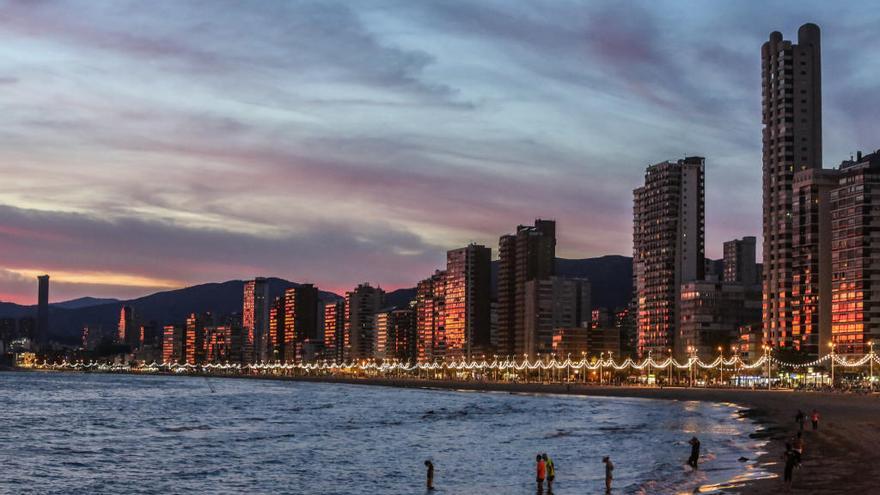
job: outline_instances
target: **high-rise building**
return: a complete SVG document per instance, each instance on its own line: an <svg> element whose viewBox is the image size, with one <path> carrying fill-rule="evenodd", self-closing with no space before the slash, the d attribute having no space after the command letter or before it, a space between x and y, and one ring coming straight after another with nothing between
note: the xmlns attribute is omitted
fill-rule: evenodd
<svg viewBox="0 0 880 495"><path fill-rule="evenodd" d="M243 360L248 363L258 361L267 361L270 357L268 343L269 305L268 284L265 278L259 277L244 284L242 323L244 334L244 341L242 345Z"/></svg>
<svg viewBox="0 0 880 495"><path fill-rule="evenodd" d="M805 24L798 30L798 44L784 40L781 33L773 32L762 47L763 155L763 297L762 307L765 336L773 346L790 346L793 338L792 293L793 288L792 201L794 175L797 171L822 168L821 68L820 51L820 30L815 24Z"/></svg>
<svg viewBox="0 0 880 495"><path fill-rule="evenodd" d="M790 344L796 349L817 356L826 352L831 338L831 279L831 191L838 186L838 171L812 168L795 172L793 180L792 231L792 277L791 306L792 320Z"/></svg>
<svg viewBox="0 0 880 495"><path fill-rule="evenodd" d="M684 350L691 349L703 360L710 361L719 355L719 346L727 355L736 347L740 336L739 330L742 326L759 322L761 317L761 293L760 286L756 284L748 285L738 282L704 281L689 281L681 286L680 327L677 339Z"/></svg>
<svg viewBox="0 0 880 495"><path fill-rule="evenodd" d="M419 361L429 362L444 358L446 346L445 333L445 282L446 272L438 269L432 276L419 282L416 289L417 356Z"/></svg>
<svg viewBox="0 0 880 495"><path fill-rule="evenodd" d="M185 327L181 325L168 325L164 327L162 351L162 358L163 362L168 364L175 363L181 364L185 362L185 342L186 334Z"/></svg>
<svg viewBox="0 0 880 495"><path fill-rule="evenodd" d="M536 219L534 226L518 226L516 233L502 236L499 240L498 303L498 352L503 355L518 356L526 352L525 306L526 283L533 280L545 280L555 274L556 221Z"/></svg>
<svg viewBox="0 0 880 495"><path fill-rule="evenodd" d="M831 258L832 269L831 338L839 354L863 354L868 352L868 342L880 342L880 261L880 150L863 157L860 152L855 159L840 165L839 186L831 192L832 243Z"/></svg>
<svg viewBox="0 0 880 495"><path fill-rule="evenodd" d="M281 360L283 353L283 343L285 328L285 301L283 297L276 297L271 304L269 312L269 331L268 336L269 342L268 344L271 362Z"/></svg>
<svg viewBox="0 0 880 495"><path fill-rule="evenodd" d="M202 364L206 362L207 350L207 338L206 340L207 327L213 323L213 319L211 313L201 314L192 313L186 318L184 353L186 363L195 364Z"/></svg>
<svg viewBox="0 0 880 495"><path fill-rule="evenodd" d="M685 349L675 339L679 322L680 288L682 283L704 278L705 265L704 258L704 159L700 157L689 157L675 162L663 162L647 167L643 186L634 190L634 248L633 252L635 301L637 308L638 355L646 355L649 350L660 356L672 348L678 357L685 354Z"/></svg>
<svg viewBox="0 0 880 495"><path fill-rule="evenodd" d="M414 308L406 308L398 309L388 308L376 314L376 319L374 340L375 354L376 359L397 360L408 362L415 361L417 353L416 338L416 314Z"/></svg>
<svg viewBox="0 0 880 495"><path fill-rule="evenodd" d="M756 238L753 236L747 236L740 239L736 239L724 242L723 247L723 269L724 271L722 280L725 282L739 282L748 285L753 285L758 283L758 276L756 258Z"/></svg>
<svg viewBox="0 0 880 495"><path fill-rule="evenodd" d="M473 353L486 353L490 345L490 291L491 249L481 245L472 244L466 247L447 252L447 265L445 279L445 328L446 355L453 357L464 356L470 358Z"/></svg>
<svg viewBox="0 0 880 495"><path fill-rule="evenodd" d="M303 284L286 290L284 296L284 331L282 345L282 358L286 363L302 360L301 352L297 354L297 349L301 349L306 342L314 344L323 341L323 335L319 335L318 328L318 289L311 284Z"/></svg>
<svg viewBox="0 0 880 495"><path fill-rule="evenodd" d="M373 347L375 327L375 315L385 304L385 292L380 288L375 288L366 283L357 286L354 290L346 293L345 302L344 341L344 358L353 360L362 359L372 359L374 351Z"/></svg>
<svg viewBox="0 0 880 495"><path fill-rule="evenodd" d="M343 358L345 301L339 301L324 304L324 334L325 358L335 362L341 362Z"/></svg>
<svg viewBox="0 0 880 495"><path fill-rule="evenodd" d="M568 279L554 276L545 279L526 281L525 292L524 322L525 326L525 346L523 354L527 354L530 360L536 358L538 354L547 355L552 352L554 331L558 328L590 326L591 318L590 298L591 293L589 280L583 279Z"/></svg>
<svg viewBox="0 0 880 495"><path fill-rule="evenodd" d="M224 363L230 360L232 355L233 343L233 326L229 324L216 325L205 328L205 340L206 354L205 361L209 363Z"/></svg>
<svg viewBox="0 0 880 495"><path fill-rule="evenodd" d="M120 309L120 315L117 330L117 342L128 345L133 349L140 347L141 343L140 329L135 320L134 310L131 306L123 305Z"/></svg>
<svg viewBox="0 0 880 495"><path fill-rule="evenodd" d="M49 321L49 275L42 275L38 277L38 312L36 330L33 340L37 350L42 350L47 344L50 332Z"/></svg>

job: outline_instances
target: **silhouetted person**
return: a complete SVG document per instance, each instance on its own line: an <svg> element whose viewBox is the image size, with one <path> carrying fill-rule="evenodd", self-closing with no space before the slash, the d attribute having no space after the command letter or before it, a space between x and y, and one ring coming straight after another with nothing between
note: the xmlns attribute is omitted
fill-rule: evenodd
<svg viewBox="0 0 880 495"><path fill-rule="evenodd" d="M536 458L536 471L537 493L542 494L543 492L543 484L546 477L546 465L542 457L539 453Z"/></svg>
<svg viewBox="0 0 880 495"><path fill-rule="evenodd" d="M613 474L614 465L611 461L609 456L602 457L602 461L605 465L605 485L606 489L605 493L610 495L612 486Z"/></svg>
<svg viewBox="0 0 880 495"><path fill-rule="evenodd" d="M426 478L426 484L427 490L434 490L433 482L434 474L434 466L432 462L427 459L424 463L427 469Z"/></svg>
<svg viewBox="0 0 880 495"><path fill-rule="evenodd" d="M819 412L815 409L813 409L812 411L811 418L813 432L818 430L818 428L820 416Z"/></svg>
<svg viewBox="0 0 880 495"><path fill-rule="evenodd" d="M545 453L543 453L542 458L545 463L547 478L546 477L547 482L548 494L552 494L553 486L553 482L555 478L555 465L552 459Z"/></svg>
<svg viewBox="0 0 880 495"><path fill-rule="evenodd" d="M698 469L698 462L700 454L700 442L697 437L693 437L689 442L691 446L691 453L687 463L694 469Z"/></svg>
<svg viewBox="0 0 880 495"><path fill-rule="evenodd" d="M798 410L796 415L795 418L796 423L798 423L800 431L803 431L806 417L802 410Z"/></svg>
<svg viewBox="0 0 880 495"><path fill-rule="evenodd" d="M785 451L783 455L784 465L784 475L783 480L786 492L791 490L793 470L800 464L801 455L792 448L791 444L786 443L785 447Z"/></svg>

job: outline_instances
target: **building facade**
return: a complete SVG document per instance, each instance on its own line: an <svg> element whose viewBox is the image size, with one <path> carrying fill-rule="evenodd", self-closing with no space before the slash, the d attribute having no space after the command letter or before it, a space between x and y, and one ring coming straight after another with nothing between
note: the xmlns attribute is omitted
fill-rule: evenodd
<svg viewBox="0 0 880 495"><path fill-rule="evenodd" d="M830 199L831 191L838 186L838 174L837 170L807 169L796 172L793 179L792 206L792 258L791 262L792 284L790 304L792 319L790 345L795 349L803 351L815 356L824 355L827 351L831 336L831 278L831 212Z"/></svg>
<svg viewBox="0 0 880 495"><path fill-rule="evenodd" d="M763 297L762 308L765 335L771 344L777 346L791 346L793 341L792 293L793 289L793 233L792 228L793 184L795 171L822 168L821 68L819 27L813 24L805 24L798 30L798 44L784 40L781 33L773 32L762 47L763 155Z"/></svg>
<svg viewBox="0 0 880 495"><path fill-rule="evenodd" d="M249 363L270 360L268 331L269 327L269 304L268 283L265 278L259 277L244 283L244 290L242 320L244 335L243 350L243 361Z"/></svg>
<svg viewBox="0 0 880 495"><path fill-rule="evenodd" d="M33 346L35 350L41 350L47 345L50 333L49 314L49 275L42 275L38 277L38 304L37 313L36 330L31 338L33 342Z"/></svg>
<svg viewBox="0 0 880 495"><path fill-rule="evenodd" d="M141 341L140 329L136 322L134 309L130 306L124 304L120 309L120 315L117 330L117 342L131 346L132 351L140 347Z"/></svg>
<svg viewBox="0 0 880 495"><path fill-rule="evenodd" d="M302 349L305 344L316 344L323 341L323 335L319 335L318 320L318 289L311 284L303 284L297 287L287 289L284 294L284 328L280 352L283 362L293 362L302 360Z"/></svg>
<svg viewBox="0 0 880 495"><path fill-rule="evenodd" d="M403 308L399 309L389 308L376 314L375 355L376 359L395 360L406 362L415 362L417 357L416 312L414 308Z"/></svg>
<svg viewBox="0 0 880 495"><path fill-rule="evenodd" d="M181 325L168 325L164 327L163 335L162 356L163 362L169 364L174 363L183 364L186 358L185 353L185 340L186 336L185 327Z"/></svg>
<svg viewBox="0 0 880 495"><path fill-rule="evenodd" d="M536 219L534 226L518 226L515 234L504 235L499 240L498 289L498 353L502 355L518 356L526 352L527 342L525 312L527 282L547 279L555 274L556 221Z"/></svg>
<svg viewBox="0 0 880 495"><path fill-rule="evenodd" d="M644 185L634 191L633 269L638 339L637 353L644 356L650 351L660 354L671 348L680 356L685 355L685 347L675 340L680 318L680 287L683 282L703 279L705 270L704 197L704 159L700 157L689 157L675 162L663 162L647 167Z"/></svg>
<svg viewBox="0 0 880 495"><path fill-rule="evenodd" d="M703 359L710 361L719 355L719 347L727 354L736 348L739 338L739 330L742 326L760 322L761 314L761 288L758 284L748 285L736 282L704 281L690 281L681 286L681 320L678 341L686 353L694 352Z"/></svg>
<svg viewBox="0 0 880 495"><path fill-rule="evenodd" d="M880 150L863 157L860 152L856 159L841 164L838 187L831 192L832 270L831 337L837 352L843 354L863 354L869 351L868 343L880 339Z"/></svg>
<svg viewBox="0 0 880 495"><path fill-rule="evenodd" d="M749 285L753 285L759 282L759 275L757 270L756 255L756 238L753 236L747 236L740 239L736 239L724 242L723 247L723 269L724 271L722 279L725 282L737 282Z"/></svg>
<svg viewBox="0 0 880 495"><path fill-rule="evenodd" d="M380 288L375 288L366 283L358 286L352 291L346 293L345 302L344 341L344 356L346 360L372 359L374 354L375 315L385 306L385 292Z"/></svg>
<svg viewBox="0 0 880 495"><path fill-rule="evenodd" d="M524 316L525 330L525 346L523 354L533 359L540 355L546 355L553 352L553 338L555 329L562 327L574 327L589 326L591 321L591 310L590 306L591 290L589 281L584 279L570 279L554 276L540 280L533 280L526 282Z"/></svg>
<svg viewBox="0 0 880 495"><path fill-rule="evenodd" d="M324 344L325 348L324 352L325 358L335 362L341 362L343 358L345 301L339 301L324 304Z"/></svg>
<svg viewBox="0 0 880 495"><path fill-rule="evenodd" d="M417 357L419 361L429 362L445 358L446 345L445 330L445 306L446 272L438 269L432 276L419 282L416 289L416 321L417 343Z"/></svg>
<svg viewBox="0 0 880 495"><path fill-rule="evenodd" d="M474 354L486 353L490 345L491 249L481 245L472 244L463 248L448 251L444 293L445 299L444 324L446 348L446 355L452 357L463 356L469 358Z"/></svg>

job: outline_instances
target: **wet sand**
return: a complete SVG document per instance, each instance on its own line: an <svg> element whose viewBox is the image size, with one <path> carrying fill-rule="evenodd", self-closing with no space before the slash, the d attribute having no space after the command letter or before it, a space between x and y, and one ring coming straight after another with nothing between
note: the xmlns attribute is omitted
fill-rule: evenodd
<svg viewBox="0 0 880 495"><path fill-rule="evenodd" d="M830 393L730 389L613 387L573 384L569 386L558 384L524 384L481 382L438 381L382 378L360 379L329 377L301 377L296 380L403 387L499 391L518 393L540 393L724 402L733 403L748 409L747 415L764 426L755 436L769 439L768 452L759 459L761 466L776 477L751 481L727 491L734 493L761 495L783 493L781 458L785 441L795 435L799 429L793 418L799 408L808 416L804 431L805 447L802 468L795 470L792 493L813 494L859 494L880 493L880 433L880 397ZM819 411L821 418L818 432L812 432L808 417L814 408Z"/></svg>

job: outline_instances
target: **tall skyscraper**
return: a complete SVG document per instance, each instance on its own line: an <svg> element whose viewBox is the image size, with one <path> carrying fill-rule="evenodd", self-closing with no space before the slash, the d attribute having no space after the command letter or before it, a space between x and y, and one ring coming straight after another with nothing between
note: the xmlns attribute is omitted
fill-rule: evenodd
<svg viewBox="0 0 880 495"><path fill-rule="evenodd" d="M380 288L375 288L366 283L358 286L352 291L346 293L345 303L344 344L345 359L372 359L374 351L373 347L375 327L375 315L385 306L385 292Z"/></svg>
<svg viewBox="0 0 880 495"><path fill-rule="evenodd" d="M748 285L752 285L758 283L758 276L756 258L756 239L753 235L724 242L723 247L723 269L724 271L722 280L725 282L739 282Z"/></svg>
<svg viewBox="0 0 880 495"><path fill-rule="evenodd" d="M685 347L679 347L680 339L675 338L679 325L680 289L683 282L704 279L704 159L700 157L688 157L676 162L663 162L647 167L644 186L634 190L634 249L633 253L635 297L637 308L638 353L645 356L649 350L659 355L666 354L671 347L679 357L685 353Z"/></svg>
<svg viewBox="0 0 880 495"><path fill-rule="evenodd" d="M534 226L518 226L516 233L502 236L499 241L498 304L498 352L503 355L520 356L526 352L525 305L526 283L533 280L545 280L555 274L556 221L536 219Z"/></svg>
<svg viewBox="0 0 880 495"><path fill-rule="evenodd" d="M284 330L282 347L283 359L286 363L302 360L301 350L304 343L309 342L313 343L323 341L323 336L318 336L318 289L311 284L304 284L286 290L284 296ZM300 349L299 354L296 349Z"/></svg>
<svg viewBox="0 0 880 495"><path fill-rule="evenodd" d="M880 277L880 201L880 150L863 157L860 152L856 159L841 164L839 186L831 192L832 244L831 258L832 270L831 336L838 352L842 354L863 354L868 352L867 342L880 342L880 288L876 285Z"/></svg>
<svg viewBox="0 0 880 495"><path fill-rule="evenodd" d="M134 310L131 306L123 305L120 309L120 316L117 331L117 341L130 346L132 350L137 349L141 343L140 329L135 320Z"/></svg>
<svg viewBox="0 0 880 495"><path fill-rule="evenodd" d="M269 304L268 285L266 278L259 277L244 284L242 323L244 334L244 341L242 346L243 360L246 364L258 361L267 361L270 357L268 345Z"/></svg>
<svg viewBox="0 0 880 495"><path fill-rule="evenodd" d="M794 348L816 356L825 354L828 350L828 344L831 340L832 277L831 248L831 191L838 186L838 170L807 169L795 172L793 180L792 229L792 281L791 304L792 313L791 344Z"/></svg>
<svg viewBox="0 0 880 495"><path fill-rule="evenodd" d="M49 275L42 275L38 277L38 307L37 326L35 334L34 342L36 350L42 350L47 344L50 331L49 324Z"/></svg>
<svg viewBox="0 0 880 495"><path fill-rule="evenodd" d="M489 347L490 339L490 291L491 249L481 245L472 244L466 247L447 252L447 265L445 279L445 331L446 355L455 357L464 356L470 358L473 352L485 354Z"/></svg>
<svg viewBox="0 0 880 495"><path fill-rule="evenodd" d="M805 24L798 30L798 44L784 40L781 33L773 32L762 47L763 143L763 293L762 309L765 335L774 346L789 346L792 342L792 286L793 282L792 213L793 178L796 171L822 168L822 137L820 31L816 24Z"/></svg>
<svg viewBox="0 0 880 495"><path fill-rule="evenodd" d="M445 308L446 272L438 269L432 276L419 282L416 289L416 322L417 344L417 357L419 361L429 362L444 358L446 347L445 324Z"/></svg>
<svg viewBox="0 0 880 495"><path fill-rule="evenodd" d="M335 362L341 362L343 358L345 301L339 301L324 304L324 334L325 358Z"/></svg>
<svg viewBox="0 0 880 495"><path fill-rule="evenodd" d="M284 297L276 297L270 306L269 317L269 334L268 332L269 345L270 361L278 361L282 359L283 355L283 343L285 328L285 301Z"/></svg>

